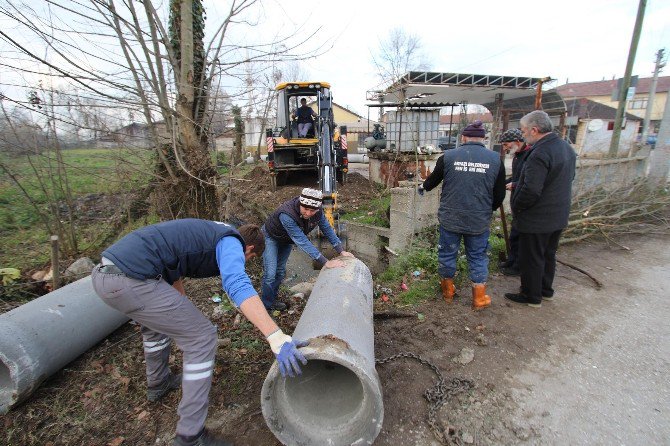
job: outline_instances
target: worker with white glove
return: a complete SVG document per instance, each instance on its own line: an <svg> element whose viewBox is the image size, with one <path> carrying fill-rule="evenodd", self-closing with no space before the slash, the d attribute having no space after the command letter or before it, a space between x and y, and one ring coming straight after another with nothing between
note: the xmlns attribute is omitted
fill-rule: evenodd
<svg viewBox="0 0 670 446"><path fill-rule="evenodd" d="M138 229L124 237L102 252L102 262L93 269L91 277L94 289L104 302L140 324L143 337L148 389L147 397L150 402L156 402L172 390L182 388L174 446L222 446L230 444L204 428L209 402L208 397L212 382L217 344L217 329L186 296L182 282L183 277L200 278L221 276L223 288L234 303L254 326L264 335L277 359L281 373L292 377L301 373L299 362L305 365L306 359L298 349L307 343L294 341L282 332L267 312L245 271L245 261L262 254L265 248L265 237L257 225L245 225L237 229L225 223L194 219L182 219L164 222ZM173 374L168 366L172 339L183 353L182 374Z"/></svg>

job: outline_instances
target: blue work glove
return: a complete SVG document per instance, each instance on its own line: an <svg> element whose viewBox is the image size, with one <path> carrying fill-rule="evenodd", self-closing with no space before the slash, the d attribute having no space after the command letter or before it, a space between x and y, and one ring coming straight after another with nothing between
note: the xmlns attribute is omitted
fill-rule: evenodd
<svg viewBox="0 0 670 446"><path fill-rule="evenodd" d="M281 375L293 377L302 373L298 360L304 365L308 362L303 354L297 349L309 345L309 341L293 341L291 337L285 334L279 329L268 336L267 339L276 358Z"/></svg>
<svg viewBox="0 0 670 446"><path fill-rule="evenodd" d="M418 186L417 191L420 196L423 196L425 191L423 184L422 184Z"/></svg>

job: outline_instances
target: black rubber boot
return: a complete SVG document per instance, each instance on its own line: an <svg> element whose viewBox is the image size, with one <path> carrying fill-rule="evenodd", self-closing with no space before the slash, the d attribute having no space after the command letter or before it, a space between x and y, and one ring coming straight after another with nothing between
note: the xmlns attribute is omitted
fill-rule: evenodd
<svg viewBox="0 0 670 446"><path fill-rule="evenodd" d="M160 385L153 387L149 387L147 390L147 397L148 401L153 402L159 401L161 399L168 393L173 390L179 389L181 386L181 381L182 375L180 374L175 375L170 373L164 381Z"/></svg>
<svg viewBox="0 0 670 446"><path fill-rule="evenodd" d="M226 441L211 433L205 429L195 438L190 438L184 437L180 435L176 435L173 441L173 446L233 446L232 443Z"/></svg>

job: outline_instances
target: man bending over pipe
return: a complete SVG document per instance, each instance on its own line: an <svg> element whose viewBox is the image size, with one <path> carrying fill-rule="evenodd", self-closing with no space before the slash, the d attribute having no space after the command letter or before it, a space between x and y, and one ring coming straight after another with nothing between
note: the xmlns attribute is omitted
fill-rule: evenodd
<svg viewBox="0 0 670 446"><path fill-rule="evenodd" d="M265 244L267 248L263 254L262 302L268 310L283 311L287 309L287 305L277 299L279 288L286 275L286 265L294 243L322 267L331 268L344 266L343 262L338 259L328 260L312 243L306 236L318 226L339 255L347 257L353 257L352 253L344 251L342 243L326 218L322 208L323 195L321 191L309 188L304 188L300 196L292 198L279 206L267 219L262 228L265 238Z"/></svg>
<svg viewBox="0 0 670 446"><path fill-rule="evenodd" d="M296 341L282 332L268 314L244 269L246 261L263 253L265 246L264 236L259 227L254 225L244 225L237 230L225 223L194 219L182 219L155 224L137 230L122 238L102 253L102 263L96 266L92 273L93 288L104 302L140 324L143 337L146 363L149 401L156 402L170 391L182 387L182 397L178 410L179 416L173 446L221 446L229 444L206 430L204 426L207 413L217 341L217 329L185 295L182 277L199 278L221 276L223 288L246 317L265 335L276 358L282 375L294 376L301 373L298 361L306 365L306 359L298 349L308 343ZM171 339L183 353L183 374L175 375L171 373L168 363Z"/></svg>

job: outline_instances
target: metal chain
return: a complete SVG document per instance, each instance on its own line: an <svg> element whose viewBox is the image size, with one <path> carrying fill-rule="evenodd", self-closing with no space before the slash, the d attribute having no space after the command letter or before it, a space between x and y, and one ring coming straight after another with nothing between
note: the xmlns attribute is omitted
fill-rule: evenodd
<svg viewBox="0 0 670 446"><path fill-rule="evenodd" d="M457 431L453 429L446 429L437 421L436 416L439 409L453 396L459 393L467 391L474 388L474 383L471 379L457 378L453 378L447 383L440 369L432 363L418 355L410 352L403 352L385 358L376 360L376 364L381 365L391 362L398 359L411 358L428 367L437 375L438 379L434 386L430 387L424 392L424 396L428 402L429 411L428 412L427 422L433 434L441 444L450 445L461 445L462 443L460 436L454 435Z"/></svg>

